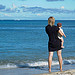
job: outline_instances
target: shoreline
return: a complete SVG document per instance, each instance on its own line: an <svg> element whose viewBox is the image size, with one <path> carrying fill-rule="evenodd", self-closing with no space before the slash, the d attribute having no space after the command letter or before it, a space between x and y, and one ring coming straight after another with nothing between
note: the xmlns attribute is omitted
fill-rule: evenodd
<svg viewBox="0 0 75 75"><path fill-rule="evenodd" d="M26 68L15 68L11 69L0 69L0 75L75 75L75 69L66 70L61 72L59 71L49 73L48 71L42 70L31 68L32 69Z"/></svg>
<svg viewBox="0 0 75 75"><path fill-rule="evenodd" d="M31 68L32 69L26 68L11 68L13 69L9 68L7 69L0 69L0 75L31 75L43 73L48 73L48 71L45 71L37 69Z"/></svg>

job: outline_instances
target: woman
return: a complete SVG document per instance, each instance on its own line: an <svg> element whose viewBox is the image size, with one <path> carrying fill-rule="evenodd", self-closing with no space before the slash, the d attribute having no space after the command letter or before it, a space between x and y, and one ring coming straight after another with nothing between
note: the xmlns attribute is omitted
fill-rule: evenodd
<svg viewBox="0 0 75 75"><path fill-rule="evenodd" d="M54 17L49 17L48 20L48 25L46 27L46 33L48 34L49 38L48 46L49 54L48 60L49 68L49 72L51 72L51 66L53 54L54 51L57 51L57 53L59 61L60 67L60 71L62 71L62 61L61 48L61 41L62 40L58 39L58 33L59 33L63 36L62 32L60 31L58 27L54 25L55 21Z"/></svg>

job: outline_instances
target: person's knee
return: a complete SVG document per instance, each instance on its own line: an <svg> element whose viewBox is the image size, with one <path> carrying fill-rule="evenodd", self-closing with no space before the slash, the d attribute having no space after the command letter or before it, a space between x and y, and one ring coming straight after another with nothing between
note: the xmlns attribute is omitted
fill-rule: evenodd
<svg viewBox="0 0 75 75"><path fill-rule="evenodd" d="M53 56L53 52L49 52L49 57L52 58Z"/></svg>
<svg viewBox="0 0 75 75"><path fill-rule="evenodd" d="M64 42L63 38L62 41L63 42Z"/></svg>
<svg viewBox="0 0 75 75"><path fill-rule="evenodd" d="M53 54L49 54L49 57L53 57Z"/></svg>
<svg viewBox="0 0 75 75"><path fill-rule="evenodd" d="M61 50L58 50L57 53L58 57L62 57Z"/></svg>
<svg viewBox="0 0 75 75"><path fill-rule="evenodd" d="M62 42L64 42L64 39L61 39Z"/></svg>
<svg viewBox="0 0 75 75"><path fill-rule="evenodd" d="M62 56L60 52L58 55L58 57L61 57Z"/></svg>

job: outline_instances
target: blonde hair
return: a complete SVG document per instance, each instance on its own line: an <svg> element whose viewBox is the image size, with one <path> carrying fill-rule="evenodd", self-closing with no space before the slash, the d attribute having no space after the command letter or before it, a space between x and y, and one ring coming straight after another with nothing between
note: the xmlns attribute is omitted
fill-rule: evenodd
<svg viewBox="0 0 75 75"><path fill-rule="evenodd" d="M55 22L55 18L53 17L49 17L48 20L48 24L51 26L53 26Z"/></svg>

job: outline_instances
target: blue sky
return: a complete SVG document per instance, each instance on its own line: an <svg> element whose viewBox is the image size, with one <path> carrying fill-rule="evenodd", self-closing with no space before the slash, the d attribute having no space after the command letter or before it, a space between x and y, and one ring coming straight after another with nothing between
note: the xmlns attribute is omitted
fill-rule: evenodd
<svg viewBox="0 0 75 75"><path fill-rule="evenodd" d="M0 0L0 20L8 19L12 20L11 19L17 20L21 19L22 20L47 20L49 16L54 16L56 20L75 20L75 0Z"/></svg>

